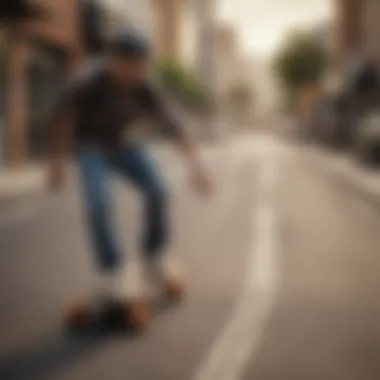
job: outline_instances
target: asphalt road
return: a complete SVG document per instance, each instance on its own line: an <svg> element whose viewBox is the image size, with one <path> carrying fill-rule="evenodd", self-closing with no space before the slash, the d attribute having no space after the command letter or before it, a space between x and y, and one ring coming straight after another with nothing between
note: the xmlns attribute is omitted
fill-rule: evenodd
<svg viewBox="0 0 380 380"><path fill-rule="evenodd" d="M39 197L14 206L0 224L0 379L107 380L349 380L378 380L380 376L380 255L380 215L368 204L337 186L327 177L307 164L304 153L266 135L246 135L234 139L223 145L206 149L204 154L218 189L211 200L199 199L191 192L180 160L172 153L163 154L158 160L167 179L172 196L173 243L171 250L184 269L190 286L190 295L183 306L159 313L148 330L140 336L97 336L76 339L64 333L60 325L61 307L76 295L89 292L96 278L91 261L91 250L86 238L78 188L74 180L62 196ZM115 217L120 237L131 261L135 257L140 221L138 195L120 183L115 184Z"/></svg>

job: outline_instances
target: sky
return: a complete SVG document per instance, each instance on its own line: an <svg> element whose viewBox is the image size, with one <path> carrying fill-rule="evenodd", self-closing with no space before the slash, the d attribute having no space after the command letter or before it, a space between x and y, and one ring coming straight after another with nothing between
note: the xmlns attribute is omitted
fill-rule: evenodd
<svg viewBox="0 0 380 380"><path fill-rule="evenodd" d="M240 35L243 50L264 56L271 55L280 43L286 32L294 28L315 25L324 20L331 18L333 12L332 5L333 0L215 0L217 4L217 8L218 18L232 23L238 27L238 31Z"/></svg>

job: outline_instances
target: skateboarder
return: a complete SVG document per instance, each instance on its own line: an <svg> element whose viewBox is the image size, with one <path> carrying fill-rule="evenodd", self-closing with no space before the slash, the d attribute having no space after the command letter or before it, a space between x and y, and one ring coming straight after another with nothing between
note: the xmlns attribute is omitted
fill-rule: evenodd
<svg viewBox="0 0 380 380"><path fill-rule="evenodd" d="M173 139L188 162L193 185L200 193L208 193L210 189L209 178L197 154L196 148L178 120L168 108L163 97L155 87L149 77L149 69L151 58L151 52L148 42L138 35L131 33L123 33L112 39L109 44L107 57L102 62L81 71L68 84L52 110L48 121L52 146L48 177L49 187L55 191L61 188L65 180L65 167L64 162L73 142L80 173L89 228L101 281L99 291L115 298L120 288L120 280L124 272L123 256L117 244L110 214L109 178L112 171L116 172L132 182L144 197L145 202L144 227L141 252L147 267L161 279L164 289L169 295L178 296L184 291L183 284L179 278L172 277L165 272L163 262L164 251L169 237L170 228L167 218L167 196L164 184L153 162L139 139L135 138L136 133L141 127L140 121L151 120ZM145 304L137 299L129 301L131 316L136 323L143 323L147 321L148 311ZM70 318L79 318L86 311L78 307L70 312Z"/></svg>

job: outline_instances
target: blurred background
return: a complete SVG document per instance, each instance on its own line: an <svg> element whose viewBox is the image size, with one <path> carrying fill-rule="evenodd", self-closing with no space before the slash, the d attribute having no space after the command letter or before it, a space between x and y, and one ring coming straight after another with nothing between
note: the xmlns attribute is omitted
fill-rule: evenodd
<svg viewBox="0 0 380 380"><path fill-rule="evenodd" d="M1 161L3 167L25 165L43 158L46 150L45 136L41 124L48 100L83 59L101 54L107 39L114 32L131 27L139 30L151 40L156 54L155 67L157 74L185 105L193 117L207 116L224 122L208 123L208 127L199 127L203 138L220 138L245 127L232 125L252 126L256 120L278 114L296 117L303 136L333 148L349 147L364 159L371 161L376 159L377 142L375 128L366 128L368 117L376 112L378 46L376 37L377 11L373 1L310 1L300 7L296 1L259 3L235 5L227 1L139 1L102 1L72 0L61 2L51 1L5 1L1 17Z"/></svg>
<svg viewBox="0 0 380 380"><path fill-rule="evenodd" d="M191 379L230 315L245 272L245 262L252 239L251 209L256 210L263 201L257 193L261 166L265 164L268 152L274 151L280 167L273 203L278 217L276 232L269 237L279 245L279 286L264 334L255 353L249 351L241 369L228 379L320 380L379 380L380 328L379 266L380 138L380 38L380 0L2 0L0 9L0 379L12 379ZM148 142L172 189L175 248L188 270L193 295L182 311L160 317L152 332L135 342L71 342L58 327L60 308L72 295L86 290L94 277L81 216L75 173L65 194L59 199L45 193L44 167L49 156L44 121L49 104L70 75L86 60L102 56L108 36L127 28L137 29L151 41L155 53L153 71L186 111L186 122L201 142L201 151L220 189L214 199L206 204L196 200L184 186L183 167L162 136ZM116 191L118 228L134 236L139 228L138 200L119 186ZM255 337L256 318L241 323L241 336ZM233 352L239 345L239 339L226 344ZM198 379L220 379L213 373ZM226 358L219 369L230 364ZM256 297L248 301L255 306Z"/></svg>

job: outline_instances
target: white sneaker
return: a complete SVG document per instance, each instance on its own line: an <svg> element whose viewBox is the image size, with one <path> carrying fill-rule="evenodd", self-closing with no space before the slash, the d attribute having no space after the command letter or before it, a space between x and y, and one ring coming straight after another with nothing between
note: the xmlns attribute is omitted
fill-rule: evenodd
<svg viewBox="0 0 380 380"><path fill-rule="evenodd" d="M123 267L119 274L117 281L118 281L118 296L125 300L132 300L130 301L139 300L144 300L145 296L146 289L144 287L143 274L141 269L141 265L136 261L131 261Z"/></svg>
<svg viewBox="0 0 380 380"><path fill-rule="evenodd" d="M166 259L160 258L156 260L149 260L144 262L145 272L149 282L156 290L163 291L166 296L177 299L182 297L186 290L185 283L181 274L178 266L175 266L173 261L170 261Z"/></svg>

